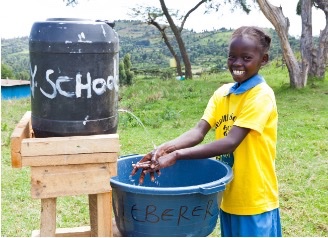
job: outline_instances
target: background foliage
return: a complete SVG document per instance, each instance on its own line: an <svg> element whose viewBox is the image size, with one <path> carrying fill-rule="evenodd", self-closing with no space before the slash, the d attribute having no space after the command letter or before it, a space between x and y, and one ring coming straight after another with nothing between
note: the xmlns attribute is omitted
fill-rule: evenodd
<svg viewBox="0 0 328 238"><path fill-rule="evenodd" d="M158 31L155 27L139 21L134 21L120 20L115 22L115 29L119 35L120 43L120 57L122 61L126 54L130 54L131 62L132 63L131 70L137 74L156 74L160 73L165 75L169 72L169 61L172 57L166 46L162 40ZM219 71L226 67L227 43L233 29L229 29L221 28L220 30L197 32L187 30L183 30L182 35L186 45L193 69L195 72L204 70ZM12 70L14 79L29 79L29 59L28 36L9 39L1 39L1 54L2 64L9 66ZM270 53L271 59L280 59L279 64L283 64L282 59L281 49L278 37L275 31L271 29L267 29L272 38L272 45ZM289 40L292 47L295 52L299 52L299 40L291 36ZM6 79L6 74L1 76Z"/></svg>

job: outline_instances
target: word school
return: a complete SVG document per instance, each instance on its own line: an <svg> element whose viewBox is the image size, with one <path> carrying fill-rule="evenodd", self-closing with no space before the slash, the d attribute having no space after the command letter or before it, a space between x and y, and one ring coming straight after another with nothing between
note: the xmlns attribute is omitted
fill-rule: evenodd
<svg viewBox="0 0 328 238"><path fill-rule="evenodd" d="M113 89L117 92L119 86L118 81L118 77L114 71L114 76L109 75L106 80L103 78L97 78L92 80L91 76L89 72L86 75L87 82L84 85L82 82L82 74L77 73L75 77L75 92L71 92L63 90L62 84L67 83L72 83L74 80L74 78L66 76L60 76L54 81L50 79L52 74L54 73L54 70L48 69L45 74L45 79L49 84L53 90L47 92L40 87L41 93L46 97L50 99L54 99L58 94L70 98L77 97L75 98L80 98L82 94L82 90L86 90L87 94L87 98L92 98L92 91L97 95L102 95L108 90L112 91ZM34 98L34 91L37 86L37 81L36 83L35 78L37 71L37 66L35 65L33 71L31 68L31 93Z"/></svg>

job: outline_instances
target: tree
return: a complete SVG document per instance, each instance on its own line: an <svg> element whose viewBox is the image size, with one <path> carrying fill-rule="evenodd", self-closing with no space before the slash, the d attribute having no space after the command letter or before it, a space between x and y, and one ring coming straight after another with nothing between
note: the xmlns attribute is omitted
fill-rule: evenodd
<svg viewBox="0 0 328 238"><path fill-rule="evenodd" d="M124 85L126 81L126 75L124 67L124 63L122 59L119 63L119 81L120 85Z"/></svg>
<svg viewBox="0 0 328 238"><path fill-rule="evenodd" d="M181 34L184 27L185 23L190 15L203 4L208 3L208 9L213 9L218 10L219 6L221 5L220 1L210 0L201 0L194 6L183 16L177 16L177 14L170 12L165 3L165 0L159 0L161 8L161 11L155 11L154 10L149 11L152 8L149 8L146 21L148 24L153 25L159 30L163 39L165 43L168 47L172 55L175 59L177 63L177 71L178 75L182 75L182 71L179 57L172 46L167 35L166 30L167 26L158 24L160 23L157 20L158 17L165 16L167 22L170 29L174 33L174 38L178 46L180 54L182 58L184 64L185 70L185 78L192 79L192 73L190 60ZM223 3L232 3L234 7L240 6L247 14L250 10L246 4L246 0L227 0ZM145 8L143 6L134 10L137 16L143 11L139 10ZM181 19L181 23L179 27L173 19L173 17Z"/></svg>
<svg viewBox="0 0 328 238"><path fill-rule="evenodd" d="M183 19L180 27L179 27L174 23L173 19L169 13L164 0L159 0L160 2L161 7L166 18L172 31L173 31L175 38L178 44L181 55L182 58L184 63L185 69L185 77L191 79L192 77L192 73L190 60L183 40L182 41L181 32L185 23L185 22L190 14L194 11L201 5L207 1L203 0L197 3L193 8L189 10Z"/></svg>
<svg viewBox="0 0 328 238"><path fill-rule="evenodd" d="M30 78L30 74L29 73L25 71L20 71L22 72L18 72L15 77L15 78L23 80L29 80Z"/></svg>
<svg viewBox="0 0 328 238"><path fill-rule="evenodd" d="M131 70L131 59L130 54L126 54L124 57L123 61L125 74L126 74L126 83L127 85L131 85L132 83L132 79L133 81L134 74Z"/></svg>
<svg viewBox="0 0 328 238"><path fill-rule="evenodd" d="M283 56L285 60L289 72L290 82L290 86L298 88L304 86L304 80L305 74L303 74L301 69L293 52L288 41L288 37L289 23L290 25L288 18L285 18L282 12L282 8L271 5L267 0L257 0L258 3L261 10L266 17L272 24L277 32L280 39L281 47L283 51Z"/></svg>
<svg viewBox="0 0 328 238"><path fill-rule="evenodd" d="M148 16L147 23L154 26L158 29L161 34L163 39L171 54L174 58L176 62L177 73L180 77L183 74L181 65L180 58L174 49L174 48L170 42L168 36L166 32L167 26L163 25L160 25L157 21L157 19L158 17L163 15L161 12L155 13L156 9L155 9L151 12L153 13L148 12Z"/></svg>
<svg viewBox="0 0 328 238"><path fill-rule="evenodd" d="M291 87L298 88L302 88L306 86L308 77L313 72L312 69L316 64L321 71L323 66L323 76L325 64L327 60L328 24L328 3L324 0L313 0L313 2L320 3L322 8L324 10L326 17L326 27L321 33L319 39L319 45L321 45L322 49L318 49L316 53L313 49L312 34L312 0L301 0L301 11L302 23L301 46L302 63L298 62L292 50L288 41L289 20L283 15L281 7L274 6L266 0L256 0L261 10L266 17L272 24L277 32L278 36L279 36L284 58L289 72L290 82ZM318 57L312 57L314 53Z"/></svg>
<svg viewBox="0 0 328 238"><path fill-rule="evenodd" d="M169 39L168 35L166 31L169 28L173 33L175 37L175 41L177 42L180 53L184 63L185 71L185 77L192 79L192 73L190 60L183 40L181 34L185 23L190 14L198 8L199 6L208 1L209 0L202 0L195 5L192 9L190 9L184 17L178 17L183 19L180 26L177 26L173 19L174 16L177 17L177 15L170 12L167 7L164 0L159 0L161 6L161 10L155 8L151 8L147 7L145 8L142 6L137 8L133 8L135 16L140 16L144 18L146 15L146 22L150 25L155 26L159 31L164 41L170 52L176 61L177 67L177 73L180 77L182 74L182 69L181 65L180 58L176 52ZM161 25L158 21L159 18L163 17L164 15L169 25Z"/></svg>
<svg viewBox="0 0 328 238"><path fill-rule="evenodd" d="M11 67L5 64L1 64L1 78L4 79L13 79L13 77L14 75L12 70Z"/></svg>
<svg viewBox="0 0 328 238"><path fill-rule="evenodd" d="M131 85L133 80L134 74L131 70L131 59L130 54L126 54L123 59L123 60L120 61L119 66L119 74L120 84L123 85Z"/></svg>
<svg viewBox="0 0 328 238"><path fill-rule="evenodd" d="M304 33L305 42L308 42L308 44L304 46L310 49L309 56L309 62L310 66L309 71L309 76L324 79L325 75L325 67L328 60L328 1L324 0L314 0L310 1L299 1L297 7L297 14L302 16L302 25L307 27L311 21L310 16L311 18L311 7L312 5L317 8L322 10L324 12L326 19L326 25L324 29L320 33L317 46L315 46L311 39L312 39L312 30L310 29Z"/></svg>

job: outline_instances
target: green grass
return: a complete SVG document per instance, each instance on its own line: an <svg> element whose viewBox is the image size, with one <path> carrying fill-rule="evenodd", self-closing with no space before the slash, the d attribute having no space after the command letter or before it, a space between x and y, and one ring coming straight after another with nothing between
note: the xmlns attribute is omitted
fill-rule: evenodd
<svg viewBox="0 0 328 238"><path fill-rule="evenodd" d="M262 73L275 92L278 106L279 118L277 153L277 169L280 191L281 216L284 236L328 236L328 97L328 77L323 81L309 82L305 89L295 90L289 88L288 74L286 69L276 68L272 65L263 69ZM232 82L228 73L223 73L215 75L206 75L192 80L178 81L174 79L165 81L157 79L141 77L137 78L131 87L120 87L120 95L119 108L131 111L141 120L147 130L141 126L135 118L128 113L120 112L118 132L120 139L121 149L120 154L124 155L137 153L142 154L151 150L154 144L158 145L179 135L196 124L201 116L209 98L217 87L227 82ZM32 230L40 229L40 201L32 199L30 195L30 173L29 168L15 169L11 168L10 153L10 136L13 129L26 111L30 110L30 100L8 100L1 103L2 117L1 127L2 159L1 176L2 198L1 236L13 237L30 236ZM86 196L58 198L57 221L57 227L72 227L88 225L89 221L88 204ZM210 236L220 236L219 225ZM205 142L212 140L215 136L212 131L206 138Z"/></svg>

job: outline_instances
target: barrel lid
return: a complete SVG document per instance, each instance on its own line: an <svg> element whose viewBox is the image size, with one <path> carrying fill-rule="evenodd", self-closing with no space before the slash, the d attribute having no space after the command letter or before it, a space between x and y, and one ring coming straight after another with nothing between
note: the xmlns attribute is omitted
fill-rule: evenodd
<svg viewBox="0 0 328 238"><path fill-rule="evenodd" d="M79 18L47 18L46 21L92 21L91 19Z"/></svg>
<svg viewBox="0 0 328 238"><path fill-rule="evenodd" d="M35 22L32 27L29 38L29 48L30 52L64 53L118 53L119 43L118 35L113 28L113 23L106 20L94 20L79 18L49 18L44 21Z"/></svg>

